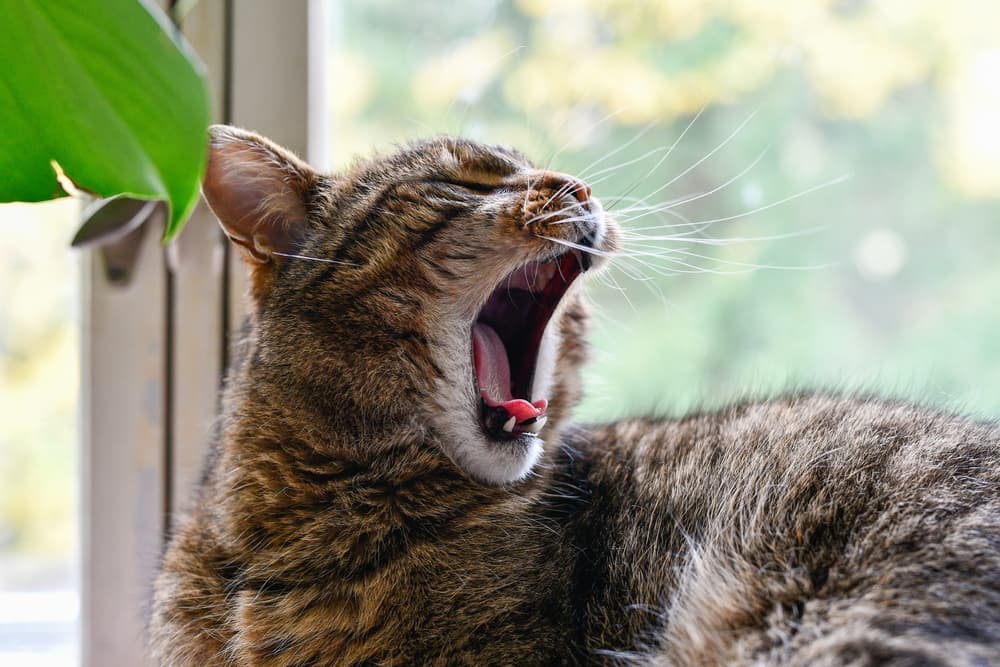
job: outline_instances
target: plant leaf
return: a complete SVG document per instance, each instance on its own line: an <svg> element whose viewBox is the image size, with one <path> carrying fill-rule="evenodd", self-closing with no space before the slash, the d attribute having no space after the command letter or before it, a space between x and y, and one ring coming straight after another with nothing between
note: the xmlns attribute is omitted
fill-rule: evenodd
<svg viewBox="0 0 1000 667"><path fill-rule="evenodd" d="M201 66L158 9L141 0L0 0L0 63L0 133L0 201L40 201L65 195L57 179L55 163L77 187L104 197L123 195L139 199L165 199L170 210L164 239L170 239L180 228L197 201L199 182L204 169L210 112L207 86Z"/></svg>
<svg viewBox="0 0 1000 667"><path fill-rule="evenodd" d="M156 201L140 200L120 196L108 199L96 200L82 214L83 221L71 242L71 246L76 248L105 245L116 241L146 223L160 204Z"/></svg>

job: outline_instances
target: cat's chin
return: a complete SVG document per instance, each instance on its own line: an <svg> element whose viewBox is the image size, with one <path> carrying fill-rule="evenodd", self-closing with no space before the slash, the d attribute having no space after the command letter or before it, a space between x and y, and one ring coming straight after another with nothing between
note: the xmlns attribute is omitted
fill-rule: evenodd
<svg viewBox="0 0 1000 667"><path fill-rule="evenodd" d="M465 433L451 433L447 434L451 446L446 448L448 456L465 474L482 483L489 485L504 485L522 480L529 474L539 459L544 449L544 442L540 437L526 433L511 438L493 439L476 426L471 426ZM453 429L459 431L465 429Z"/></svg>

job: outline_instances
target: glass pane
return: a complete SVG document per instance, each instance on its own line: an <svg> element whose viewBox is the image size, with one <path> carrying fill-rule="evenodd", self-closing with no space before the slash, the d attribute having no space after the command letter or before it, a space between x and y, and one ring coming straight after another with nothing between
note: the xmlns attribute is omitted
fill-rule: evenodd
<svg viewBox="0 0 1000 667"><path fill-rule="evenodd" d="M78 216L78 203L67 199L43 204L14 204L0 206L0 403L0 633L0 664L26 666L78 664L78 454L77 415L79 376L79 255L68 247Z"/></svg>
<svg viewBox="0 0 1000 667"><path fill-rule="evenodd" d="M1000 4L989 0L942 3L930 0L760 2L756 1L473 0L445 5L427 0L346 0L331 4L333 47L330 57L331 152L337 164L411 138L446 132L519 147L541 164L583 176L629 232L626 249L614 269L593 282L595 352L582 417L593 419L658 409L670 412L793 387L867 388L973 411L1000 413L1000 312L988 286L998 284L1000 162Z"/></svg>

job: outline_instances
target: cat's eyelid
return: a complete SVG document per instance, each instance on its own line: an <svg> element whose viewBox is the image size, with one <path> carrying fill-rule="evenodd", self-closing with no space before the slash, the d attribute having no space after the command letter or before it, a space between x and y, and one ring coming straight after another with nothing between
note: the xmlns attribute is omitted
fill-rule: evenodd
<svg viewBox="0 0 1000 667"><path fill-rule="evenodd" d="M462 188L473 191L480 194L490 194L494 193L504 186L499 180L489 183L478 180L455 179L449 178L436 178L437 182Z"/></svg>

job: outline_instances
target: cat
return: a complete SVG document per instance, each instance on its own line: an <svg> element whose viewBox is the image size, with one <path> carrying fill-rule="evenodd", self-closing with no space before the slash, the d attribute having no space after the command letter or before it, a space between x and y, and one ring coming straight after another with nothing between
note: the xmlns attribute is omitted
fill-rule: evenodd
<svg viewBox="0 0 1000 667"><path fill-rule="evenodd" d="M155 584L150 625L150 653L163 665L1000 665L1000 431L995 425L874 397L801 393L677 419L640 418L599 425L570 424L567 417L580 397L580 369L587 355L583 278L605 266L621 245L621 232L586 184L572 176L537 168L515 150L443 136L356 164L338 175L318 173L284 149L248 131L214 126L203 194L249 267L249 315L242 357L227 377L220 431L189 512L176 523Z"/></svg>

